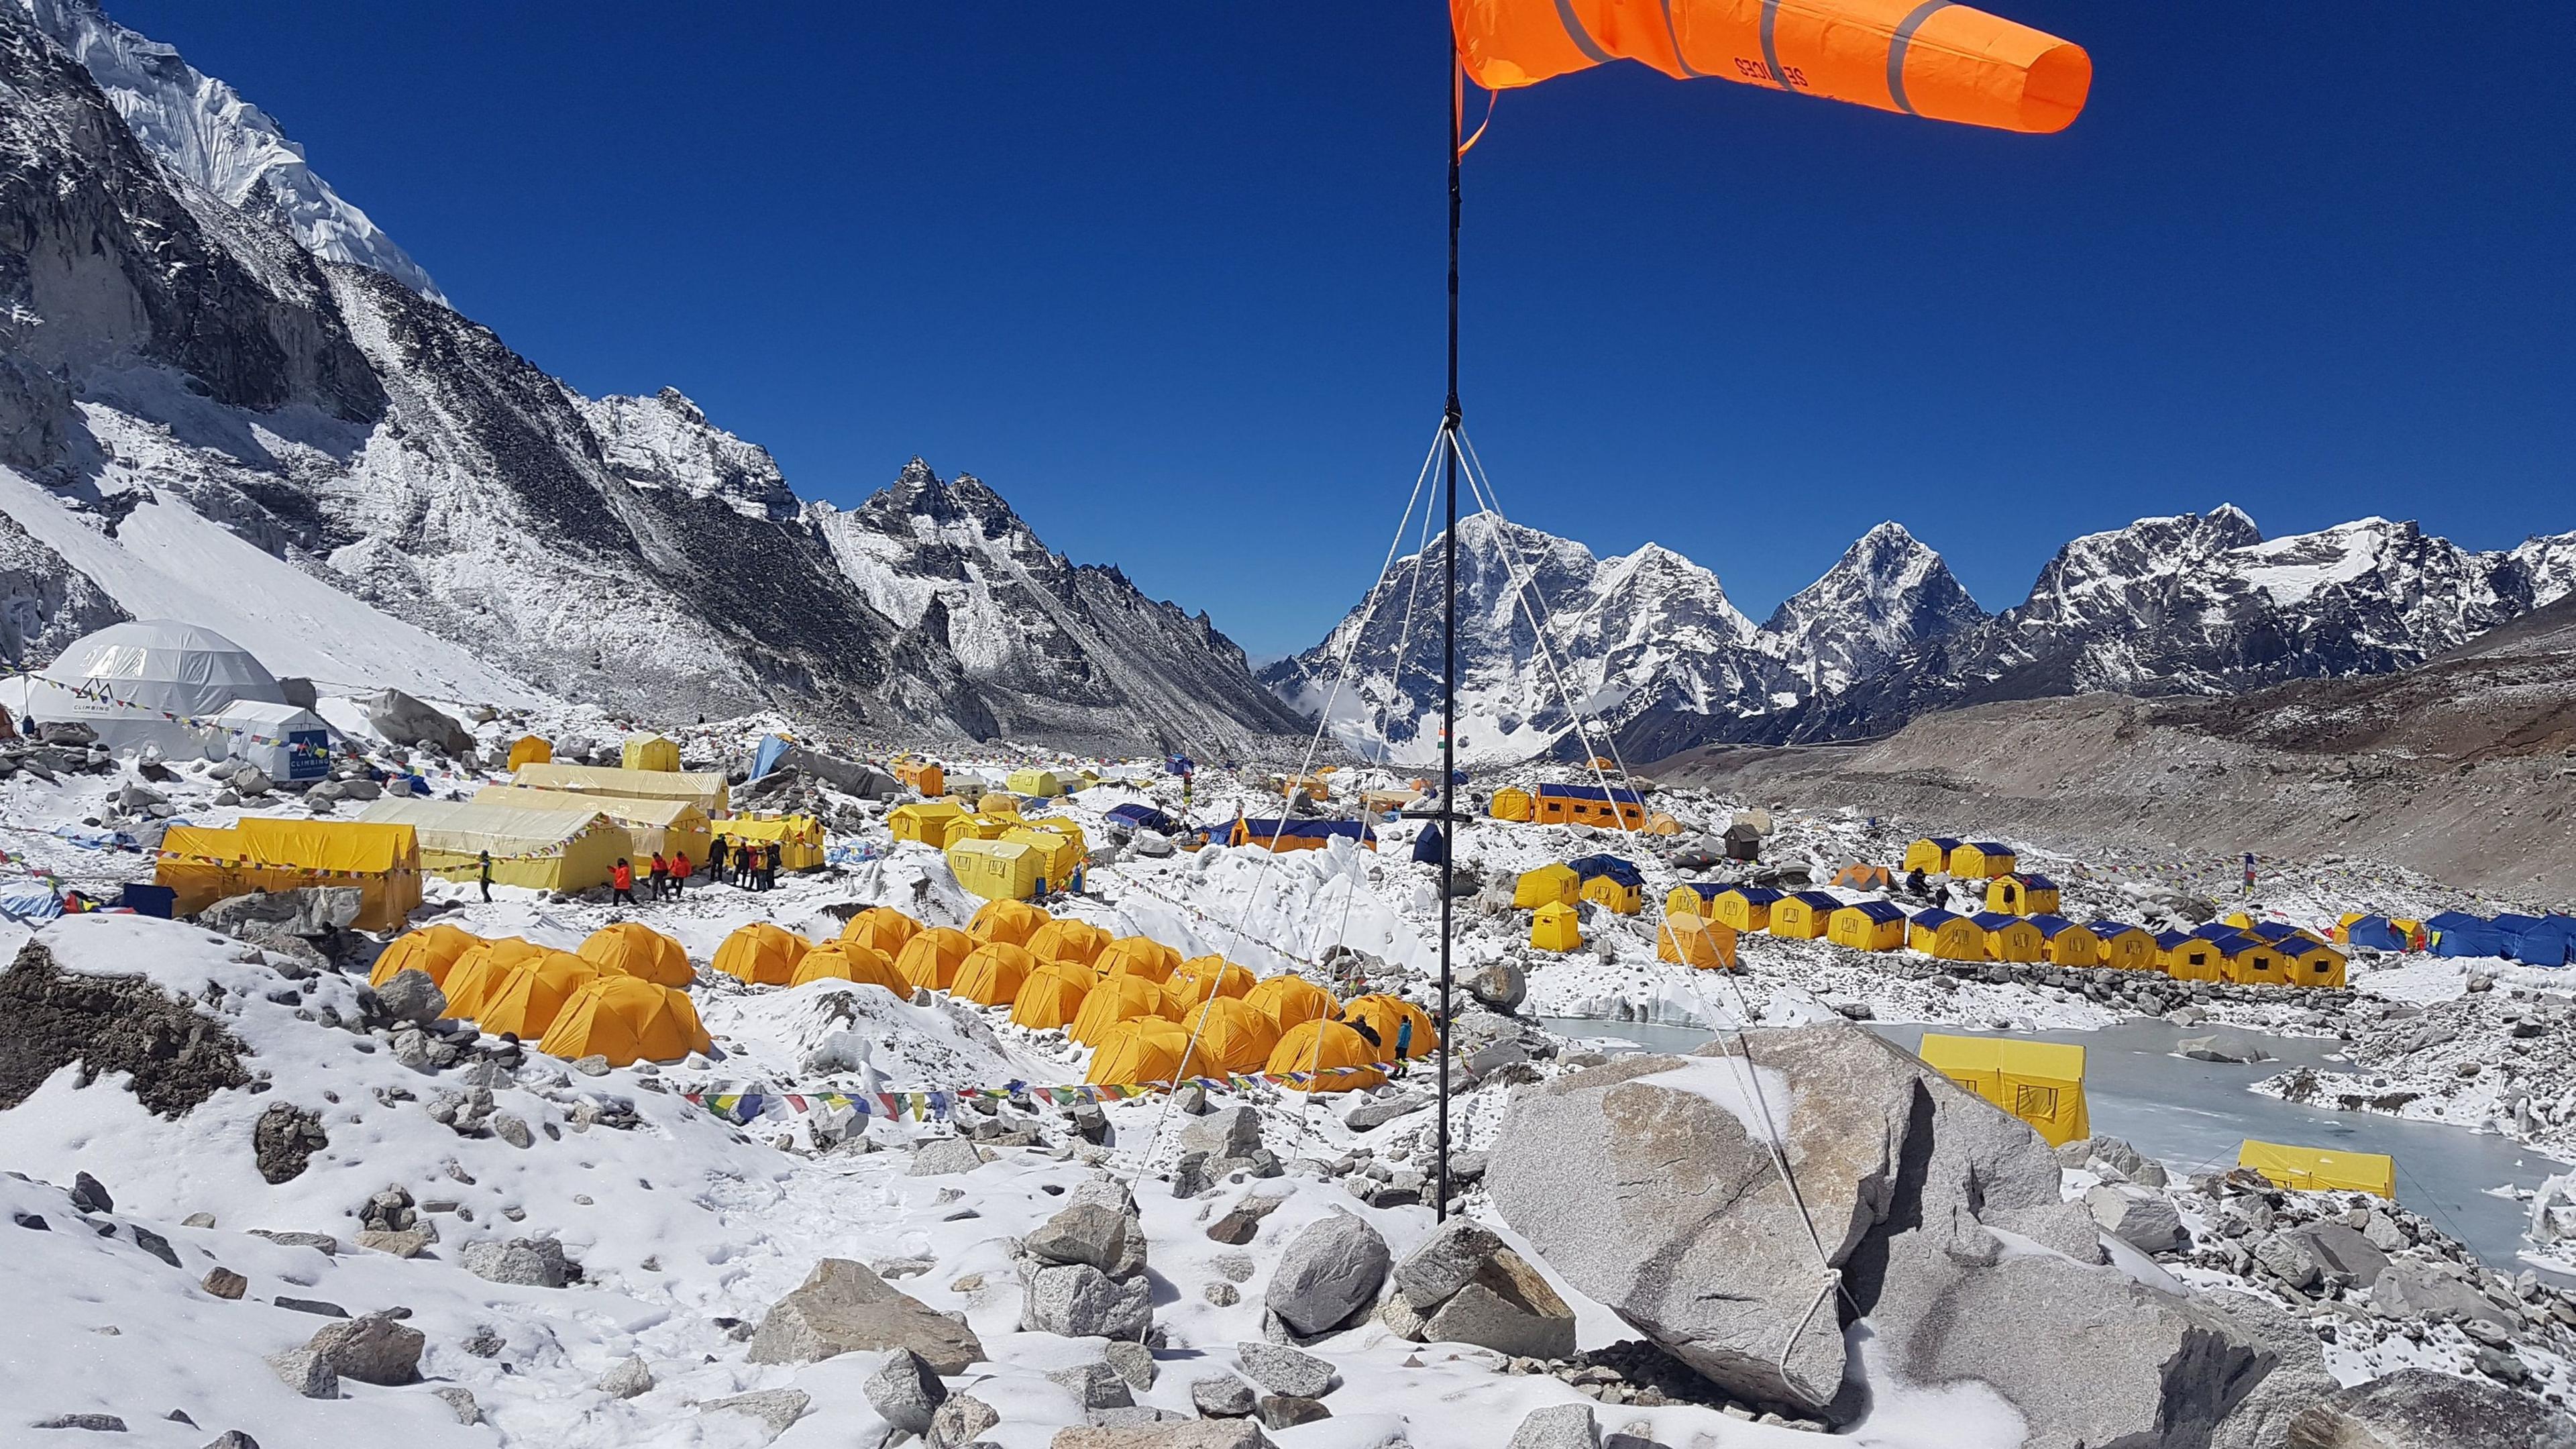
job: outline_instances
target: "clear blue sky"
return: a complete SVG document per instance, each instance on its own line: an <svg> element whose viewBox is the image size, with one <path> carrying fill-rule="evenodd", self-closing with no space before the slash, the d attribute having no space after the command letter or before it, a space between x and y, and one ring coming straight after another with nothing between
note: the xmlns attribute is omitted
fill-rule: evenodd
<svg viewBox="0 0 2576 1449"><path fill-rule="evenodd" d="M1610 553L1654 538L1709 565L1757 620L1881 517L1897 517L1942 551L1988 608L2014 603L2063 538L2142 515L2239 502L2275 535L2381 512L2483 547L2576 525L2576 87L2576 5L2479 5L2474 23L2421 7L2201 0L2135 5L2013 0L1997 9L2086 44L2097 66L2089 112L2057 138L1993 135L1618 65L1507 96L1468 176L1467 418L1515 516ZM771 448L801 493L854 503L915 455L992 482L1059 550L1112 563L1266 654L1311 644L1368 583L1440 406L1444 7L1435 0L1313 0L1293 5L767 4L453 0L109 0L111 13L236 85L306 145L314 166L417 256L464 311L587 393L681 387L720 424Z"/></svg>

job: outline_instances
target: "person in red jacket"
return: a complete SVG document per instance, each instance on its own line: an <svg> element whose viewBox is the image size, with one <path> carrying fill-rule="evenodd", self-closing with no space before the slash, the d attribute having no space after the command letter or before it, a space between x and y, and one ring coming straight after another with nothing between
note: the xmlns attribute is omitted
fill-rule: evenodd
<svg viewBox="0 0 2576 1449"><path fill-rule="evenodd" d="M674 854L671 861L670 892L674 899L678 898L684 883L692 874L692 863L683 850Z"/></svg>
<svg viewBox="0 0 2576 1449"><path fill-rule="evenodd" d="M619 858L612 867L611 882L613 889L613 903L622 903L630 906L636 904L633 893L634 871L630 862L624 858Z"/></svg>
<svg viewBox="0 0 2576 1449"><path fill-rule="evenodd" d="M659 901L666 898L669 892L670 867L667 858L657 851L652 854L650 861L648 899Z"/></svg>

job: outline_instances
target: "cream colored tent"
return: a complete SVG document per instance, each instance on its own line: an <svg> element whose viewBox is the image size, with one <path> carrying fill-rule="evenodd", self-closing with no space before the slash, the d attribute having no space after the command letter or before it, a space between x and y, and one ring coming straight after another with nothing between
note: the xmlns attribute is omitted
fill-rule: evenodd
<svg viewBox="0 0 2576 1449"><path fill-rule="evenodd" d="M562 808L526 808L508 805L387 797L372 803L360 818L367 823L408 824L416 831L424 871L457 881L475 880L481 853L489 852L495 882L548 890L581 890L606 883L615 860L635 855L630 835L587 801L570 801Z"/></svg>
<svg viewBox="0 0 2576 1449"><path fill-rule="evenodd" d="M724 775L713 773L624 769L548 762L524 765L515 772L512 782L519 786L597 796L620 796L644 799L678 799L693 804L713 818L727 809L728 797Z"/></svg>
<svg viewBox="0 0 2576 1449"><path fill-rule="evenodd" d="M685 854L694 865L707 861L712 832L705 812L687 801L598 796L581 801L626 830L636 851L647 857L656 852ZM482 787L473 798L476 803L526 809L561 810L565 793L508 785Z"/></svg>

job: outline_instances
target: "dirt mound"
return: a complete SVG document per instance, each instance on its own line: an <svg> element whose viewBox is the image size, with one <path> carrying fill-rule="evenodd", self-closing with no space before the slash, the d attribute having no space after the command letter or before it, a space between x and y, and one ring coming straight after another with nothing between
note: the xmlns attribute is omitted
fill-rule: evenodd
<svg viewBox="0 0 2576 1449"><path fill-rule="evenodd" d="M141 978L64 972L44 945L30 940L0 979L0 1018L8 1027L0 1036L0 1110L15 1108L61 1067L78 1060L84 1065L83 1085L106 1073L131 1073L134 1094L151 1112L176 1119L221 1090L245 1085L250 1079L240 1060L247 1049L226 1030Z"/></svg>

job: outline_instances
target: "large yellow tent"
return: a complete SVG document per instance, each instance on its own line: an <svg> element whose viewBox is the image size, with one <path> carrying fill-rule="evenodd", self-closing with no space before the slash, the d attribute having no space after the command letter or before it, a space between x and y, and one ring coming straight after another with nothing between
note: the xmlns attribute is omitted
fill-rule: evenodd
<svg viewBox="0 0 2576 1449"><path fill-rule="evenodd" d="M1145 1017L1127 1020L1112 1028L1098 1043L1085 1077L1087 1083L1105 1085L1174 1084L1180 1079L1189 1039L1179 1024L1159 1018Z"/></svg>
<svg viewBox="0 0 2576 1449"><path fill-rule="evenodd" d="M964 817L963 807L947 799L933 799L898 807L889 814L889 825L894 840L912 841L943 847L947 842L947 832L951 823Z"/></svg>
<svg viewBox="0 0 2576 1449"><path fill-rule="evenodd" d="M533 734L523 736L513 742L507 758L507 769L514 771L527 764L550 763L554 757L550 740Z"/></svg>
<svg viewBox="0 0 2576 1449"><path fill-rule="evenodd" d="M457 961L481 942L480 938L453 925L443 922L405 933L387 945L374 962L368 984L381 987L405 969L420 970L443 987Z"/></svg>
<svg viewBox="0 0 2576 1449"><path fill-rule="evenodd" d="M563 1007L581 987L602 975L593 965L570 952L549 950L513 963L501 978L487 983L477 1003L474 1019L484 1033L511 1035L531 1044L541 1039Z"/></svg>
<svg viewBox="0 0 2576 1449"><path fill-rule="evenodd" d="M1300 1023L1285 1030L1265 1065L1268 1074L1317 1073L1302 1089L1312 1092L1345 1092L1383 1085L1386 1079L1379 1065L1385 1060L1355 1028L1343 1022L1320 1019Z"/></svg>
<svg viewBox="0 0 2576 1449"><path fill-rule="evenodd" d="M1078 919L1060 918L1048 922L1033 934L1026 943L1033 956L1044 962L1061 962L1091 967L1112 938L1109 932L1101 927Z"/></svg>
<svg viewBox="0 0 2576 1449"><path fill-rule="evenodd" d="M1489 802L1488 813L1491 818L1516 823L1527 823L1532 820L1534 812L1533 798L1527 791L1511 787L1495 790Z"/></svg>
<svg viewBox="0 0 2576 1449"><path fill-rule="evenodd" d="M681 767L680 751L676 742L657 734L629 736L623 741L621 749L621 764L625 769L660 772L678 772Z"/></svg>
<svg viewBox="0 0 2576 1449"><path fill-rule="evenodd" d="M505 977L516 963L542 955L546 949L521 937L487 939L464 953L456 962L442 986L448 1002L442 1015L452 1019L475 1019L479 1014L480 1003L487 988Z"/></svg>
<svg viewBox="0 0 2576 1449"><path fill-rule="evenodd" d="M1084 851L1080 841L1061 832L1016 827L1005 832L1000 840L1027 846L1037 854L1039 878L1043 887L1053 889L1070 881L1074 870L1084 859Z"/></svg>
<svg viewBox="0 0 2576 1449"><path fill-rule="evenodd" d="M1571 904L1580 897L1582 882L1577 873L1567 865L1551 863L1523 873L1516 880L1512 908L1531 910L1553 903Z"/></svg>
<svg viewBox="0 0 2576 1449"><path fill-rule="evenodd" d="M687 801L603 796L581 798L579 805L591 808L626 831L638 860L659 852L667 856L684 853L694 865L707 861L712 828L705 812ZM488 785L475 792L473 803L532 810L561 810L566 808L567 794L510 785Z"/></svg>
<svg viewBox="0 0 2576 1449"><path fill-rule="evenodd" d="M1076 1043L1095 1046L1118 1023L1143 1016L1162 1016L1167 1002L1158 984L1135 976L1105 978L1092 988L1080 1007L1069 1033Z"/></svg>
<svg viewBox="0 0 2576 1449"><path fill-rule="evenodd" d="M539 1044L539 1050L571 1061L594 1055L605 1056L612 1067L624 1067L640 1060L669 1063L712 1050L712 1043L686 993L631 976L604 974L582 986L560 1010Z"/></svg>
<svg viewBox="0 0 2576 1449"><path fill-rule="evenodd" d="M1225 1075L1261 1071L1282 1033L1269 1017L1239 998L1219 997L1192 1007L1179 1022L1185 1035L1196 1040L1184 1069L1188 1075Z"/></svg>
<svg viewBox="0 0 2576 1449"><path fill-rule="evenodd" d="M946 859L960 887L987 900L1025 900L1038 892L1042 882L1043 857L1037 849L1019 841L966 839L948 846Z"/></svg>
<svg viewBox="0 0 2576 1449"><path fill-rule="evenodd" d="M1052 918L1043 909L1020 900L994 900L979 909L970 922L969 935L979 942L994 941L1015 945L1024 945Z"/></svg>
<svg viewBox="0 0 2576 1449"><path fill-rule="evenodd" d="M1575 908L1562 902L1552 902L1539 907L1533 914L1529 943L1533 948L1562 953L1580 949L1585 942L1580 929L1580 918Z"/></svg>
<svg viewBox="0 0 2576 1449"><path fill-rule="evenodd" d="M2031 1041L1964 1037L1928 1032L1922 1039L1920 1059L1942 1075L2033 1127L2052 1147L2090 1136L2089 1113L2084 1093L2085 1053L2081 1046Z"/></svg>
<svg viewBox="0 0 2576 1449"><path fill-rule="evenodd" d="M951 928L940 927L921 930L906 942L896 960L896 968L915 989L949 990L957 971L979 943L965 933Z"/></svg>
<svg viewBox="0 0 2576 1449"><path fill-rule="evenodd" d="M567 798L561 806L530 807L388 796L371 803L360 818L366 823L411 826L418 838L422 869L451 880L472 881L480 874L480 855L490 854L493 881L541 890L578 891L607 884L615 861L634 855L629 832L603 816L592 802Z"/></svg>
<svg viewBox="0 0 2576 1449"><path fill-rule="evenodd" d="M1071 1026L1098 979L1088 967L1072 963L1041 963L1027 975L1012 1003L1011 1020L1018 1025L1035 1030L1063 1029Z"/></svg>
<svg viewBox="0 0 2576 1449"><path fill-rule="evenodd" d="M1158 987L1169 981L1182 962L1178 949L1141 935L1131 935L1114 939L1094 958L1093 966L1105 976L1140 978Z"/></svg>
<svg viewBox="0 0 2576 1449"><path fill-rule="evenodd" d="M753 922L734 931L721 942L712 960L713 968L747 983L786 986L793 981L798 963L811 947L804 937L771 922Z"/></svg>
<svg viewBox="0 0 2576 1449"><path fill-rule="evenodd" d="M717 821L712 825L715 834L732 842L735 849L747 844L765 847L774 843L780 848L780 870L793 871L816 869L825 863L826 834L820 822L807 815L765 815L757 816L737 816Z"/></svg>
<svg viewBox="0 0 2576 1449"><path fill-rule="evenodd" d="M1438 1048L1437 1034L1427 1012L1421 1006L1396 996L1380 993L1355 997L1343 1004L1342 1019L1351 1022L1365 1021L1379 1037L1381 1059L1395 1060L1403 1027L1409 1023L1412 1031L1405 1039L1404 1056L1409 1059L1427 1056Z"/></svg>
<svg viewBox="0 0 2576 1449"><path fill-rule="evenodd" d="M1010 791L1033 798L1048 798L1065 794L1064 784L1056 773L1047 770L1031 768L1014 771L1007 778L1006 785Z"/></svg>
<svg viewBox="0 0 2576 1449"><path fill-rule="evenodd" d="M907 914L889 907L878 906L866 909L851 917L841 932L841 939L861 942L894 958L898 957L913 936L921 929L920 922Z"/></svg>
<svg viewBox="0 0 2576 1449"><path fill-rule="evenodd" d="M960 966L949 988L953 996L987 1006L1006 1006L1011 1004L1037 962L1024 947L989 942L973 951Z"/></svg>
<svg viewBox="0 0 2576 1449"><path fill-rule="evenodd" d="M1658 928L1657 959L1700 969L1734 969L1738 961L1737 931L1724 923L1688 914L1668 914Z"/></svg>
<svg viewBox="0 0 2576 1449"><path fill-rule="evenodd" d="M908 999L914 989L885 953L862 943L837 938L814 946L799 957L789 983L795 987L826 980L841 980L882 987L897 996Z"/></svg>
<svg viewBox="0 0 2576 1449"><path fill-rule="evenodd" d="M397 930L421 901L422 843L414 830L399 824L245 817L230 829L172 826L165 832L156 863L155 882L175 891L174 912L189 916L226 897L257 891L277 892L308 886L356 887L361 895L361 910L353 925L372 931Z"/></svg>
<svg viewBox="0 0 2576 1449"><path fill-rule="evenodd" d="M628 975L666 987L686 987L694 983L695 973L680 942L635 921L613 923L595 932L583 942L576 953L603 973Z"/></svg>
<svg viewBox="0 0 2576 1449"><path fill-rule="evenodd" d="M679 799L695 805L714 819L728 807L728 786L724 774L709 772L684 772L584 766L557 762L527 764L513 771L514 785L586 796L618 796L649 799Z"/></svg>
<svg viewBox="0 0 2576 1449"><path fill-rule="evenodd" d="M1242 999L1268 1016L1281 1032L1303 1022L1332 1017L1337 1013L1337 1003L1330 992L1301 976L1289 972L1258 981Z"/></svg>
<svg viewBox="0 0 2576 1449"><path fill-rule="evenodd" d="M2328 1150L2247 1139L2240 1144L2239 1165L2255 1170L2279 1187L2297 1190L2331 1190L2363 1192L2394 1199L2394 1162L2389 1155Z"/></svg>

